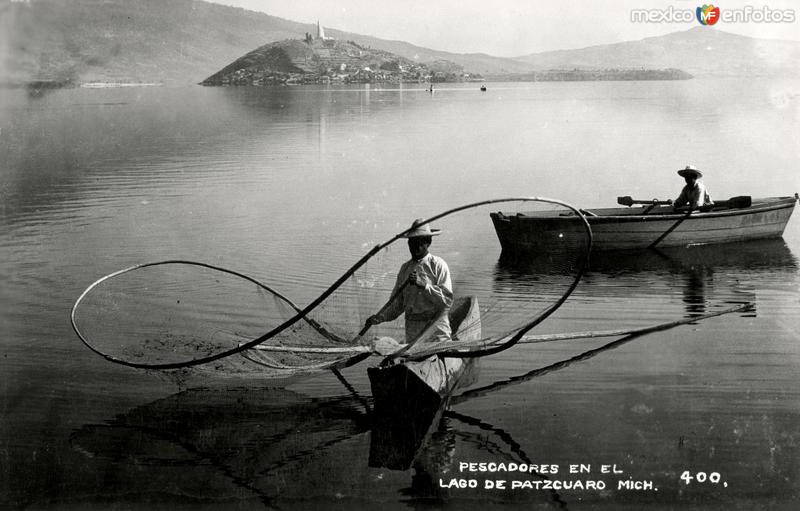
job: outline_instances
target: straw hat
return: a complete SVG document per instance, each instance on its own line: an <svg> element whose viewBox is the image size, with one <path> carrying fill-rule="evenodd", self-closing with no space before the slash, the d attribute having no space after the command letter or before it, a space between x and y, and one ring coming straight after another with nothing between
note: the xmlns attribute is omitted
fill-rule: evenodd
<svg viewBox="0 0 800 511"><path fill-rule="evenodd" d="M428 223L423 223L425 219L419 218L414 221L411 226L410 230L402 235L402 237L407 238L421 237L430 236L435 236L440 234L440 229L431 229Z"/></svg>
<svg viewBox="0 0 800 511"><path fill-rule="evenodd" d="M691 165L687 165L684 169L678 170L677 172L680 176L685 177L693 176L697 178L702 178L703 176L700 170Z"/></svg>

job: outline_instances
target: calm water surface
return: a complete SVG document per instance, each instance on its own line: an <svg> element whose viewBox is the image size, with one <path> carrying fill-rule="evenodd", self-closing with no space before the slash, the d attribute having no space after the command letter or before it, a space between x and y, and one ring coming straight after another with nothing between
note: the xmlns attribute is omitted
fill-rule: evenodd
<svg viewBox="0 0 800 511"><path fill-rule="evenodd" d="M514 196L552 196L582 207L612 206L617 196L675 198L682 183L674 171L691 162L706 172L706 182L714 198L784 196L800 190L800 82L694 80L685 82L491 84L483 94L473 85L441 87L433 95L416 88L159 88L55 91L36 98L19 91L0 92L0 405L0 501L4 507L32 509L365 508L482 507L505 504L527 508L794 509L800 496L800 371L800 221L794 215L782 240L596 258L573 296L534 333L643 327L753 301L755 311L723 316L643 337L582 340L521 346L484 360L478 381L456 400L412 468L402 471L370 467L369 385L363 363L344 371L352 392L330 374L293 382L254 381L243 388L181 388L156 375L110 364L83 347L70 328L68 310L84 288L102 275L144 261L183 258L235 269L276 287L300 303L307 303L377 242L384 241L416 219L476 200ZM488 273L455 276L466 284L524 294L542 268L501 262L498 247L485 255ZM604 481L603 490L503 490L440 488L452 478L525 480ZM461 461L558 465L556 474L469 473L459 471ZM682 481L683 471L720 474L714 482ZM617 480L652 481L650 490L617 489ZM589 465L590 473L568 474L569 464ZM617 474L601 474L601 465L616 465Z"/></svg>

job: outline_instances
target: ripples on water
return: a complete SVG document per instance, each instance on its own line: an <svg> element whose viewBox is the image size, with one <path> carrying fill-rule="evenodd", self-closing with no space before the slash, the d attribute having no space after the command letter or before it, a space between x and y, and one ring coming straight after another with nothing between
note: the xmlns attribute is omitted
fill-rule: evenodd
<svg viewBox="0 0 800 511"><path fill-rule="evenodd" d="M85 349L69 329L68 308L85 286L106 273L145 261L180 258L207 262L244 272L306 304L371 247L407 227L412 219L485 198L524 195L553 196L587 208L611 203L617 195L673 197L681 185L673 170L692 162L705 170L714 197L787 195L800 190L796 169L798 114L794 82L715 83L687 82L492 85L482 95L472 86L444 88L431 95L420 90L215 89L63 90L32 99L8 90L0 98L0 156L3 160L0 219L0 289L3 360L4 446L0 482L12 507L128 503L135 508L154 502L248 503L289 507L342 501L355 507L436 499L487 498L484 491L441 490L434 482L460 461L525 461L543 464L618 463L630 477L655 480L660 492L503 493L493 496L510 504L588 506L780 507L796 498L800 397L796 389L800 312L797 271L800 235L795 217L782 240L591 258L590 269L570 299L534 333L641 327L754 301L755 312L729 315L634 339L599 339L521 346L483 361L479 379L445 419L417 466L398 472L368 467L370 426L363 400L351 395L332 375L292 383L287 390L263 390L272 382L255 382L248 390L193 390L181 393L160 378L109 364ZM512 305L536 295L550 301L569 276L537 261L512 264L501 258L486 211L447 230L431 247L450 261L456 287L501 295ZM682 470L722 472L729 487L680 483ZM370 395L363 364L343 372L361 398ZM405 256L402 243L384 262L390 268ZM484 243L455 243L468 233ZM769 180L751 172L769 168Z"/></svg>

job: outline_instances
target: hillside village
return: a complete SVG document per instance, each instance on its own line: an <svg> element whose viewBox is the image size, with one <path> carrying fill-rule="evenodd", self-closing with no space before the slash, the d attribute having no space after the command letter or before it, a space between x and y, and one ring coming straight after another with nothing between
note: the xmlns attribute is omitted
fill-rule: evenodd
<svg viewBox="0 0 800 511"><path fill-rule="evenodd" d="M250 52L203 81L201 85L282 85L320 83L360 83L449 82L479 80L483 77L464 73L463 67L445 60L422 64L389 52L366 47L352 41L339 41L325 35L324 29L318 22L316 35L306 34L305 39L290 39L264 45Z"/></svg>

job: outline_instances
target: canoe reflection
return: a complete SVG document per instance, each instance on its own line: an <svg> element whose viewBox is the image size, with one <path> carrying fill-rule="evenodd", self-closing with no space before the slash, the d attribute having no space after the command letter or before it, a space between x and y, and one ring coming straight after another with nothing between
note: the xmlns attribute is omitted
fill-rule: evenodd
<svg viewBox="0 0 800 511"><path fill-rule="evenodd" d="M441 442L441 435L437 436L436 432L440 425L442 414L448 405L451 393L446 393L443 397L423 384L411 385L414 381L409 379L406 386L399 394L408 394L392 396L393 402L376 402L372 420L373 429L371 434L369 466L379 468L383 467L395 470L407 470L416 459L420 450L434 437L440 441L433 440L433 444L437 446L437 451L444 447L447 442ZM463 389L473 384L477 379L480 369L479 361L475 359L464 359L467 367L453 390Z"/></svg>

